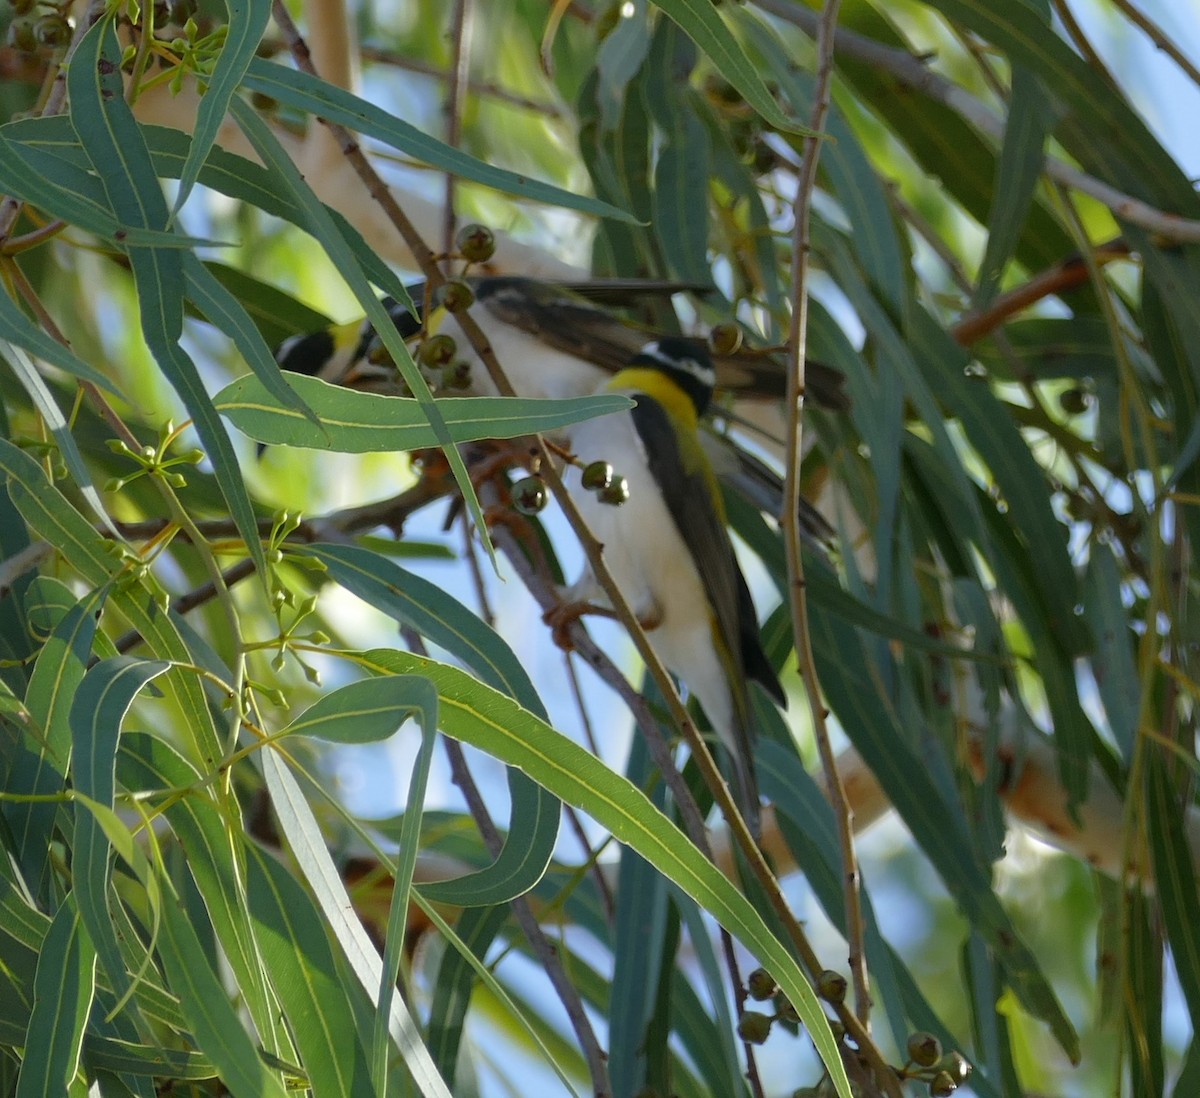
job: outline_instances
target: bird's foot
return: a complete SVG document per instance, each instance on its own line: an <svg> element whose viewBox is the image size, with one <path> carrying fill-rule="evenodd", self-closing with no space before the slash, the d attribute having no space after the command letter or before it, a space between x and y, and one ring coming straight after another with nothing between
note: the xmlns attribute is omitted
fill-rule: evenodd
<svg viewBox="0 0 1200 1098"><path fill-rule="evenodd" d="M543 621L551 627L552 638L557 646L569 651L574 648L570 636L572 626L585 615L600 616L615 620L620 620L615 611L607 606L568 596L559 604L543 613ZM663 613L661 606L655 600L648 610L636 613L638 623L645 632L650 632L662 625Z"/></svg>
<svg viewBox="0 0 1200 1098"><path fill-rule="evenodd" d="M584 600L568 598L543 613L543 621L550 626L552 639L557 646L567 651L571 651L575 648L571 636L572 626L585 615L598 615L613 618L613 612L609 609Z"/></svg>

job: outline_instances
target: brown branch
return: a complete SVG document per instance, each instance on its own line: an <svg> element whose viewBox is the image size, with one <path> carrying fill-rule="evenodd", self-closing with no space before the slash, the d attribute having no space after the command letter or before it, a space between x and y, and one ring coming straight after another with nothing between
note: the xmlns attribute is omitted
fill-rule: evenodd
<svg viewBox="0 0 1200 1098"><path fill-rule="evenodd" d="M473 22L473 11L470 0L455 0L452 14L450 34L452 46L451 78L448 83L444 112L446 119L445 142L453 148L459 147L462 135L462 113L467 92ZM447 172L445 178L443 221L443 251L446 256L446 270L450 270L450 257L454 248L456 218L455 209L455 197L456 179L453 173Z"/></svg>
<svg viewBox="0 0 1200 1098"><path fill-rule="evenodd" d="M802 405L805 383L811 202L816 183L823 131L830 104L833 64L833 46L840 0L826 0L817 29L817 78L808 125L814 134L805 138L793 209L794 215L792 280L793 297L788 354L787 438L784 493L787 509L782 522L787 556L789 600L799 668L804 678L815 738L837 825L843 873L843 903L849 966L854 990L855 1014L865 1030L869 1024L870 995L864 945L865 930L851 809L831 745L812 644L805 584L798 502L802 459ZM860 1050L872 1061L877 1085L899 1092L895 1077L871 1042Z"/></svg>
<svg viewBox="0 0 1200 1098"><path fill-rule="evenodd" d="M1178 47L1174 40L1148 17L1127 0L1110 0L1123 14L1149 37L1156 48L1167 54L1184 73L1196 84L1200 86L1200 71Z"/></svg>
<svg viewBox="0 0 1200 1098"><path fill-rule="evenodd" d="M950 334L960 346L968 347L984 338L1014 315L1040 300L1069 291L1087 283L1090 278L1088 262L1081 256L1075 255L1040 273L1021 285L1003 294L998 295L986 309L979 313L966 315L950 328ZM1129 248L1120 237L1098 246L1093 253L1094 261L1098 265L1129 256Z"/></svg>

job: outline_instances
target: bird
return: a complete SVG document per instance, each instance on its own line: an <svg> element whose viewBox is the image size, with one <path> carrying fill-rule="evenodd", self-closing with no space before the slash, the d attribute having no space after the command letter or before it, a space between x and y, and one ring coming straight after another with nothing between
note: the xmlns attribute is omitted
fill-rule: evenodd
<svg viewBox="0 0 1200 1098"><path fill-rule="evenodd" d="M615 278L573 282L551 282L518 276L492 275L466 279L478 307L473 310L516 394L523 397L567 398L591 395L650 340L655 333L616 314L608 306L627 307L640 300L668 298L677 292L703 292L705 287L690 283L638 278ZM371 322L362 320L291 336L276 348L276 358L281 368L334 382L394 390L398 377ZM388 296L382 300L405 342L432 335L450 336L455 345L453 374L462 381L454 387L475 395L497 395L489 374L452 313L440 305L431 309L427 324L422 315L426 283L420 280L405 287L416 311ZM724 437L705 431L702 441L722 480L765 511L778 516L782 508L782 480L775 471ZM712 356L719 389L764 398L783 397L787 378L781 361L771 352L742 347L728 354ZM817 405L830 410L845 410L849 404L842 374L830 367L810 360L807 371L809 394ZM809 544L823 551L835 534L823 516L803 498L798 501L801 532ZM688 345L702 348L705 341L694 339Z"/></svg>
<svg viewBox="0 0 1200 1098"><path fill-rule="evenodd" d="M635 402L632 409L571 426L568 439L572 463L565 477L571 495L603 550L603 560L643 628L655 653L698 701L730 759L736 799L753 833L759 831L759 798L752 758L754 731L748 682L756 680L779 706L786 707L785 691L763 648L753 601L730 539L718 479L701 443L699 423L712 397L717 372L704 343L674 336L647 342L600 390L627 395ZM546 618L557 625L589 609L610 610L591 568L586 566L579 578L565 590L561 607ZM605 463L623 477L628 497L618 505L606 501L602 487L607 478L587 468L604 469Z"/></svg>
<svg viewBox="0 0 1200 1098"><path fill-rule="evenodd" d="M518 276L491 275L465 278L475 300L472 315L482 327L516 394L523 397L566 398L588 395L659 333L619 316L610 306L623 307L685 291L701 293L707 288L695 284L649 279L598 279L582 282L551 282ZM275 350L281 368L334 381L378 373L370 368L382 357L382 343L367 320L291 336ZM452 313L439 306L423 319L424 281L406 286L417 312L389 297L383 301L405 341L431 334L449 335L456 343L456 358L467 364L467 391L477 395L496 395L489 374ZM767 398L784 396L787 372L776 354L742 345L730 353L715 356L719 389ZM809 362L806 374L809 397L819 406L840 411L848 406L841 373L821 363Z"/></svg>

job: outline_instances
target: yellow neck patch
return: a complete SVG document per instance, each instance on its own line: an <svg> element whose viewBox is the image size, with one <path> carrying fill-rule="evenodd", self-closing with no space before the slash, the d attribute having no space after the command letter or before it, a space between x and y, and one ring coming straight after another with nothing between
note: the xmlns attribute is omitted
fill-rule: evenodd
<svg viewBox="0 0 1200 1098"><path fill-rule="evenodd" d="M695 406L688 394L660 370L650 367L632 366L623 369L614 375L608 386L612 390L627 390L644 393L658 402L676 424L678 430L698 431L698 419Z"/></svg>

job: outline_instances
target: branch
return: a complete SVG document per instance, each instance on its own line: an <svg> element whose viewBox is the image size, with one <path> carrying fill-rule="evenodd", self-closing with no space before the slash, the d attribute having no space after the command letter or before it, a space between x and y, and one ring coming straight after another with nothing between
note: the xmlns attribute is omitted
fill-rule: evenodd
<svg viewBox="0 0 1200 1098"><path fill-rule="evenodd" d="M1002 116L958 85L933 71L920 59L904 50L884 45L864 35L840 28L835 37L835 53L862 61L888 73L904 85L950 108L979 130L999 142L1003 140L1006 124ZM1200 221L1188 219L1158 209L1099 180L1052 156L1045 156L1042 169L1052 181L1090 196L1108 208L1115 216L1145 229L1169 241L1193 243L1200 242ZM759 7L815 37L819 30L820 18L817 13L790 0L754 0Z"/></svg>
<svg viewBox="0 0 1200 1098"><path fill-rule="evenodd" d="M864 945L865 929L850 804L840 778L829 735L813 649L808 615L798 503L802 460L802 404L805 388L809 258L811 249L810 214L825 123L830 104L833 63L833 41L840 0L826 0L817 35L818 63L813 105L808 124L814 135L805 138L794 203L793 258L792 270L793 298L788 355L787 435L784 498L787 507L783 528L787 556L789 601L799 669L805 683L814 733L837 824L843 872L843 899L849 964L854 988L856 1016L866 1025L870 1015L870 995Z"/></svg>

